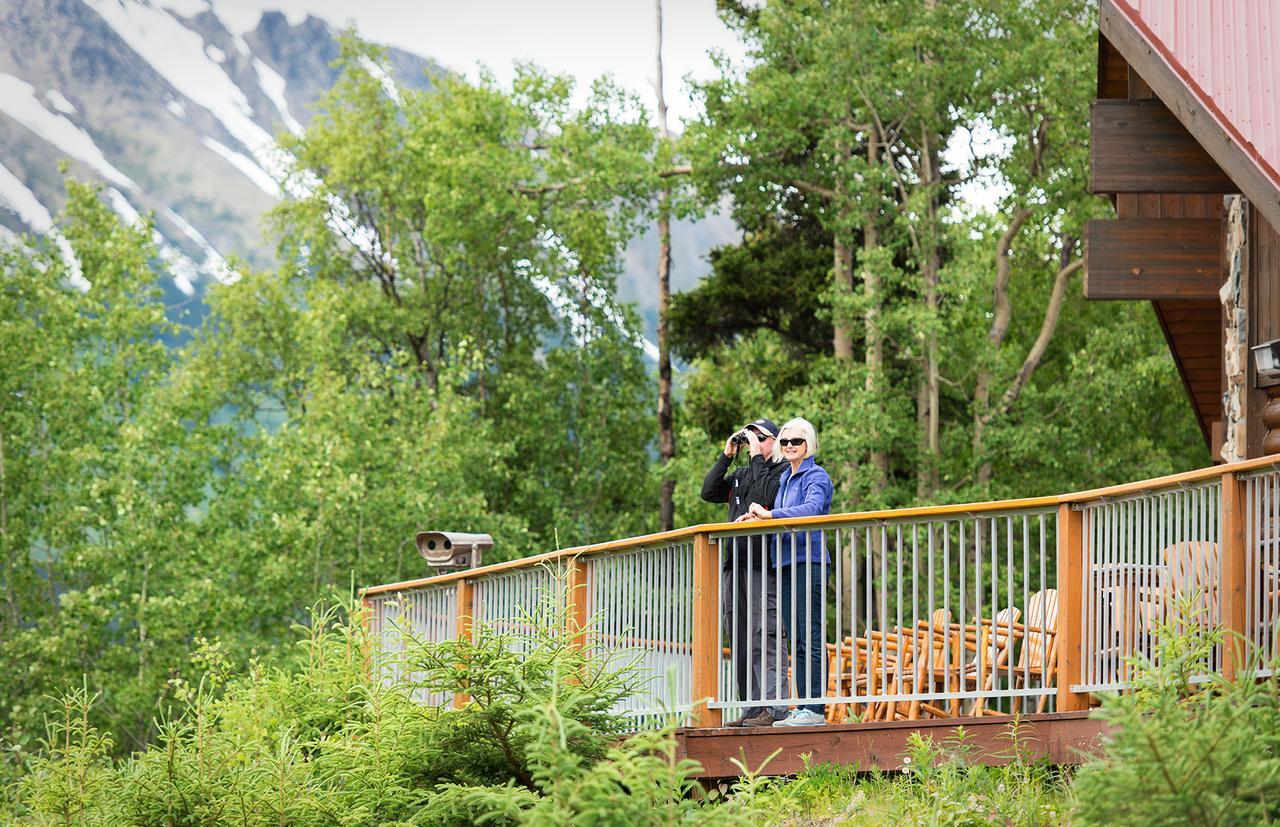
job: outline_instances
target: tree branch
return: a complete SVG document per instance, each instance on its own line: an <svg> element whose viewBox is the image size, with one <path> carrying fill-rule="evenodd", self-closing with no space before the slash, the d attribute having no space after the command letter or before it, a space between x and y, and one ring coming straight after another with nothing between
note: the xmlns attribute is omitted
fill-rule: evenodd
<svg viewBox="0 0 1280 827"><path fill-rule="evenodd" d="M991 327L988 334L988 340L998 348L1007 333L1012 313L1012 307L1008 295L1008 287L1011 276L1011 264L1009 258L1012 245L1020 231L1032 214L1030 209L1024 207L1016 209L1008 226L999 239L996 254L996 279L993 287L994 299L994 313Z"/></svg>
<svg viewBox="0 0 1280 827"><path fill-rule="evenodd" d="M817 185L798 179L794 179L786 182L787 185L802 192L818 195L830 200L838 200L839 194L834 189Z"/></svg>
<svg viewBox="0 0 1280 827"><path fill-rule="evenodd" d="M1054 333L1060 316L1067 283L1072 275L1083 266L1083 259L1077 259L1058 270L1039 334L1029 351L1018 373L996 407L983 416L983 424L988 424L996 417L1004 414L1015 402L1037 368L1046 351Z"/></svg>

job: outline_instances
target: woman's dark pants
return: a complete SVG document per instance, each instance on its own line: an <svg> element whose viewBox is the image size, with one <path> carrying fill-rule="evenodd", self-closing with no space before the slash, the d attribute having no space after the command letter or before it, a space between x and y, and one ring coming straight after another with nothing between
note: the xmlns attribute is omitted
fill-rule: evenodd
<svg viewBox="0 0 1280 827"><path fill-rule="evenodd" d="M793 681L797 697L821 697L825 694L825 591L824 576L826 568L820 563L798 562L781 567L781 606L792 662ZM824 704L807 704L797 707L822 715L824 711Z"/></svg>

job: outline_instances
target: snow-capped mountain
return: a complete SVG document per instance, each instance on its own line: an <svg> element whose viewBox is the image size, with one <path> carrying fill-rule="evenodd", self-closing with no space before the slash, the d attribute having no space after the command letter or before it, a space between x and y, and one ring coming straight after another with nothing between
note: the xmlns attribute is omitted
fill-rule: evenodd
<svg viewBox="0 0 1280 827"><path fill-rule="evenodd" d="M200 316L204 285L230 277L225 258L235 255L258 267L272 266L274 244L264 235L261 217L280 197L274 174L283 162L273 136L305 129L316 99L335 81L338 34L327 21L295 11L247 11L217 0L0 0L0 237L15 232L49 233L66 196L58 163L66 161L75 177L100 181L109 204L126 220L151 211L173 282L164 284L168 303ZM709 268L704 257L712 245L734 242L739 235L726 213L695 222L679 222L673 234L673 288L694 285ZM638 303L651 338L656 325L655 267L657 240L649 236L632 242L619 283L620 298ZM384 70L402 86L429 89L431 77L445 70L427 58L390 47Z"/></svg>
<svg viewBox="0 0 1280 827"><path fill-rule="evenodd" d="M228 278L225 256L234 254L262 267L271 263L271 246L262 234L261 216L280 197L275 174L282 161L273 137L284 131L300 132L308 121L314 100L334 82L337 36L328 24L314 17L291 20L281 13L267 12L251 22L223 20L205 0L0 0L0 230L48 232L65 198L59 160L67 160L76 177L100 180L110 204L127 219L152 210L177 291L193 296L207 280ZM426 59L391 48L387 68L403 86L427 87L436 66Z"/></svg>

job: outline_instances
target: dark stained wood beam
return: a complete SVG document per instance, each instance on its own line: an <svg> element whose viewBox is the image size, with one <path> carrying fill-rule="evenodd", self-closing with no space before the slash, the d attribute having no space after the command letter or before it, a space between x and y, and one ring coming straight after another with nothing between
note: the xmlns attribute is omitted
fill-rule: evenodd
<svg viewBox="0 0 1280 827"><path fill-rule="evenodd" d="M1274 227L1280 229L1280 187L1217 121L1215 116L1192 91L1185 80L1146 40L1117 7L1115 0L1099 0L1099 32L1117 50L1129 66L1133 67L1160 100L1164 102L1179 120L1234 182L1238 188Z"/></svg>
<svg viewBox="0 0 1280 827"><path fill-rule="evenodd" d="M1162 102L1156 101L1095 100L1092 106L1091 139L1091 191L1097 193L1234 193L1239 189Z"/></svg>
<svg viewBox="0 0 1280 827"><path fill-rule="evenodd" d="M1215 298L1222 281L1222 222L1214 219L1138 219L1134 220L1090 220L1086 226L1084 293L1088 299L1141 299L1158 300Z"/></svg>
<svg viewBox="0 0 1280 827"><path fill-rule="evenodd" d="M699 778L729 778L741 775L740 763L767 776L799 773L807 766L804 757L808 753L810 764L833 763L857 766L861 770L899 770L906 766L901 759L908 754L908 739L915 732L940 744L955 735L956 728L963 725L971 760L990 765L1008 764L1014 752L1013 716L1003 715L976 718L930 719L789 728L677 729L677 757L693 759L700 764ZM1106 724L1084 712L1025 714L1017 720L1018 748L1032 760L1042 758L1053 764L1074 764L1101 753Z"/></svg>

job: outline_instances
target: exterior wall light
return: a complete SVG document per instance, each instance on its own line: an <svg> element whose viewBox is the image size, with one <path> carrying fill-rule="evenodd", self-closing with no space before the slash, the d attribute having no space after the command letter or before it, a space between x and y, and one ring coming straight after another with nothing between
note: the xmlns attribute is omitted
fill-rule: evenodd
<svg viewBox="0 0 1280 827"><path fill-rule="evenodd" d="M1280 380L1280 339L1274 339L1251 347L1257 377L1261 380Z"/></svg>

